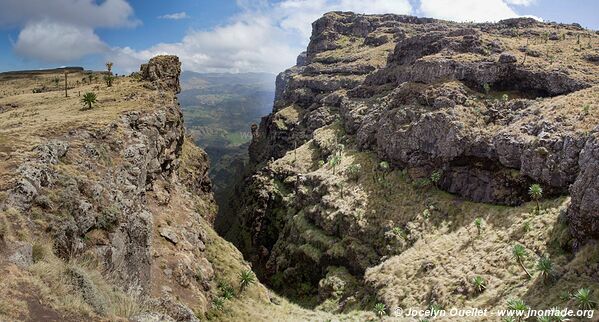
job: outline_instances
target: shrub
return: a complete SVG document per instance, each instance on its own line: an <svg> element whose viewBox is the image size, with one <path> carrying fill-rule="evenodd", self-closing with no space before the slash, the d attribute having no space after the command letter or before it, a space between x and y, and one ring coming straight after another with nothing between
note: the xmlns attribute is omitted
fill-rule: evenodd
<svg viewBox="0 0 599 322"><path fill-rule="evenodd" d="M474 220L474 225L476 226L478 235L480 236L481 234L483 222L483 219L479 217Z"/></svg>
<svg viewBox="0 0 599 322"><path fill-rule="evenodd" d="M547 257L543 256L538 260L537 265L537 269L540 273L544 280L546 280L553 275L553 264L551 260Z"/></svg>
<svg viewBox="0 0 599 322"><path fill-rule="evenodd" d="M240 281L240 292L242 292L248 287L256 282L256 278L254 274L251 270L244 270L246 271L242 271L239 275Z"/></svg>
<svg viewBox="0 0 599 322"><path fill-rule="evenodd" d="M490 93L491 89L491 85L489 83L485 83L484 85L483 83L483 88L485 92L485 94L489 95L488 94Z"/></svg>
<svg viewBox="0 0 599 322"><path fill-rule="evenodd" d="M335 174L336 170L336 168L341 162L341 155L337 153L333 154L334 155L329 156L328 161L329 165L332 169L333 170L333 174Z"/></svg>
<svg viewBox="0 0 599 322"><path fill-rule="evenodd" d="M529 194L532 199L536 202L536 213L539 214L540 212L540 208L539 201L542 197L543 193L543 191L542 187L538 184L532 184L529 188Z"/></svg>
<svg viewBox="0 0 599 322"><path fill-rule="evenodd" d="M224 305L225 301L222 297L217 297L213 299L212 303L212 307L217 310L221 311L224 309Z"/></svg>
<svg viewBox="0 0 599 322"><path fill-rule="evenodd" d="M387 309L385 304L381 303L376 303L374 306L374 311L377 316L381 317L387 314Z"/></svg>
<svg viewBox="0 0 599 322"><path fill-rule="evenodd" d="M523 300L519 299L511 299L507 301L508 309L519 312L526 312L528 309L528 307ZM522 316L518 316L518 321L521 321L524 316L524 313Z"/></svg>
<svg viewBox="0 0 599 322"><path fill-rule="evenodd" d="M32 246L32 258L34 263L36 263L44 259L46 255L46 250L43 244L42 244L38 242L34 242Z"/></svg>
<svg viewBox="0 0 599 322"><path fill-rule="evenodd" d="M114 84L113 83L114 79L115 81L115 77L111 75L106 75L104 76L104 80L109 88L110 87Z"/></svg>
<svg viewBox="0 0 599 322"><path fill-rule="evenodd" d="M345 174L349 179L354 181L358 181L359 178L362 170L362 168L360 164L352 164L345 170Z"/></svg>
<svg viewBox="0 0 599 322"><path fill-rule="evenodd" d="M435 171L431 174L430 179L431 182L436 185L440 180L442 176L442 171L440 170L436 170L438 171Z"/></svg>
<svg viewBox="0 0 599 322"><path fill-rule="evenodd" d="M591 293L590 289L586 288L580 288L573 296L573 298L577 304L577 305L580 309L589 310L594 309L596 305L596 304L591 298Z"/></svg>
<svg viewBox="0 0 599 322"><path fill-rule="evenodd" d="M486 289L486 282L481 276L477 276L473 278L472 282L475 288L479 293L482 292Z"/></svg>
<svg viewBox="0 0 599 322"><path fill-rule="evenodd" d="M89 92L84 94L82 100L81 100L84 105L84 110L92 109L94 104L97 102L97 98L96 94L92 92Z"/></svg>
<svg viewBox="0 0 599 322"><path fill-rule="evenodd" d="M221 297L226 300L229 300L234 298L235 294L235 292L233 288L229 283L225 282L219 282L218 288L220 289L221 293Z"/></svg>

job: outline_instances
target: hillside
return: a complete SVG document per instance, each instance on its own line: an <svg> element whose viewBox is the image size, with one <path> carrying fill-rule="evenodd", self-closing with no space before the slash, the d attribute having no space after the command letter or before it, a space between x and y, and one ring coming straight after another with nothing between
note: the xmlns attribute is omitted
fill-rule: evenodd
<svg viewBox="0 0 599 322"><path fill-rule="evenodd" d="M158 56L142 67L141 72L130 77L119 77L111 87L96 81L74 85L66 98L61 88L41 93L33 93L33 88L64 75L40 74L0 81L4 95L0 100L0 270L0 321L176 321L268 319L283 320L290 315L303 319L328 319L327 314L307 311L289 303L268 290L257 281L241 292L238 274L251 268L236 249L213 232L212 225L217 210L208 176L208 157L185 134L183 118L175 95L179 90L180 63L176 56ZM94 109L84 110L79 93L93 92L98 96ZM68 76L73 79L86 76L72 71Z"/></svg>
<svg viewBox="0 0 599 322"><path fill-rule="evenodd" d="M387 315L398 309L470 307L506 310L509 300L520 299L534 309L578 306L569 294L588 287L593 297L599 292L597 235L599 156L597 152L599 113L598 35L577 25L538 22L529 18L509 19L494 23L460 23L398 15L362 15L332 11L314 23L308 51L298 58L298 64L279 75L273 112L263 118L250 147L249 174L238 188L232 211L223 218L229 228L223 233L250 259L262 281L303 306L333 312L349 312L357 309L372 310L377 302L385 305ZM543 275L539 265L551 266ZM476 288L475 277L485 286Z"/></svg>

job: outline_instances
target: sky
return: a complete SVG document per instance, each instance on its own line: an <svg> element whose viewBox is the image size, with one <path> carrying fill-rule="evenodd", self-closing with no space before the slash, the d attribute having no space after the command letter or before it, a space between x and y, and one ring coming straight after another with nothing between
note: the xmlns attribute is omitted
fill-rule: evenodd
<svg viewBox="0 0 599 322"><path fill-rule="evenodd" d="M277 73L293 65L298 54L305 50L311 33L311 23L328 11L340 10L361 13L391 13L424 16L457 21L495 21L511 17L528 16L543 20L569 23L576 22L587 28L599 30L599 1L595 0L337 0L0 0L0 71L48 68L64 66L82 66L88 69L101 70L106 61L113 61L116 73L128 73L138 70L141 63L158 54L175 54L181 58L184 70L200 72L266 72Z"/></svg>

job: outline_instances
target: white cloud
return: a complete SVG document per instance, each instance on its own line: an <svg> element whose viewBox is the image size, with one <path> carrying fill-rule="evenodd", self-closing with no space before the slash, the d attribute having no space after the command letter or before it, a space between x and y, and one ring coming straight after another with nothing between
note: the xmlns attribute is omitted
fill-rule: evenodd
<svg viewBox="0 0 599 322"><path fill-rule="evenodd" d="M178 20L190 18L187 14L186 12L177 12L179 13L168 14L157 17L160 19L174 20Z"/></svg>
<svg viewBox="0 0 599 322"><path fill-rule="evenodd" d="M311 32L311 23L327 12L339 10L361 13L386 13L409 14L412 9L408 0L289 0L273 3L263 0L256 1L244 0L237 0L238 6L242 9L242 13L236 16L227 24L208 30L192 30L180 42L159 44L143 50L135 51L130 48L114 48L111 58L115 63L128 72L136 70L139 63L157 54L176 54L182 59L184 69L205 72L243 72L260 71L279 72L293 65L298 54L306 48Z"/></svg>
<svg viewBox="0 0 599 322"><path fill-rule="evenodd" d="M39 21L47 19L64 23L92 28L101 27L111 27L134 26L140 22L132 18L133 9L126 0L106 0L97 5L96 0L2 0L0 3L0 25L20 25L34 21Z"/></svg>
<svg viewBox="0 0 599 322"><path fill-rule="evenodd" d="M79 58L89 54L100 53L108 50L108 46L101 41L91 28L76 26L68 24L44 20L42 21L28 23L20 32L14 48L17 53L25 57L47 62L68 62Z"/></svg>
<svg viewBox="0 0 599 322"><path fill-rule="evenodd" d="M0 0L0 26L16 26L22 28L14 47L15 52L21 56L46 62L67 62L79 59L90 54L105 52L109 49L93 30L99 28L133 27L141 23L133 18L133 9L126 0L106 0L99 2L95 0Z"/></svg>
<svg viewBox="0 0 599 322"><path fill-rule="evenodd" d="M457 21L468 21L483 22L496 21L508 18L518 17L518 15L509 7L507 3L502 0L487 0L483 1L479 0L421 0L420 10L423 15L441 19ZM513 0L511 1L527 2L527 0Z"/></svg>
<svg viewBox="0 0 599 322"><path fill-rule="evenodd" d="M509 4L514 5L525 6L529 6L537 2L537 0L504 0Z"/></svg>

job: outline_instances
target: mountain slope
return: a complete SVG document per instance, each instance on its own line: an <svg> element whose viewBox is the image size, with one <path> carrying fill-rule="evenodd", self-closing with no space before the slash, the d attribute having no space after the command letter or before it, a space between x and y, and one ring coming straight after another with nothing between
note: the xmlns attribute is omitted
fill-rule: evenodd
<svg viewBox="0 0 599 322"><path fill-rule="evenodd" d="M273 294L257 281L242 292L239 288L239 273L251 268L235 248L216 234L212 227L217 208L212 194L207 155L185 135L183 118L175 95L179 90L180 62L175 56L159 56L142 66L140 74L116 79L112 88L95 81L76 84L65 98L61 89L32 94L32 89L58 75L23 75L2 83L3 91L10 94L0 99L0 267L3 277L0 281L0 321L177 321L266 319L271 316L281 320L290 313L298 319L330 319L329 314L306 311ZM97 100L95 108L84 110L79 93L96 92ZM71 71L70 79L88 76ZM235 297L223 300L225 289Z"/></svg>
<svg viewBox="0 0 599 322"><path fill-rule="evenodd" d="M537 22L532 19L508 19L495 24L469 24L395 15L361 15L333 11L314 23L308 51L298 59L298 65L278 75L274 111L263 119L250 147L250 172L233 200L234 210L226 218L231 228L225 236L240 248L267 284L305 305L338 312L372 308L379 301L389 308L474 306L492 309L505 308L507 299L521 297L536 308L574 305L558 295L584 287L597 289L599 281L585 262L596 262L596 222L597 160L594 154L598 120L597 35L576 25ZM555 279L545 284L534 268L541 256L548 256L555 265ZM524 264L534 277L529 280L511 255L514 245L523 245L528 256ZM538 214L528 190L535 182L542 186L543 196ZM481 275L489 285L480 297L472 284L473 277ZM476 222L483 227L479 237Z"/></svg>

